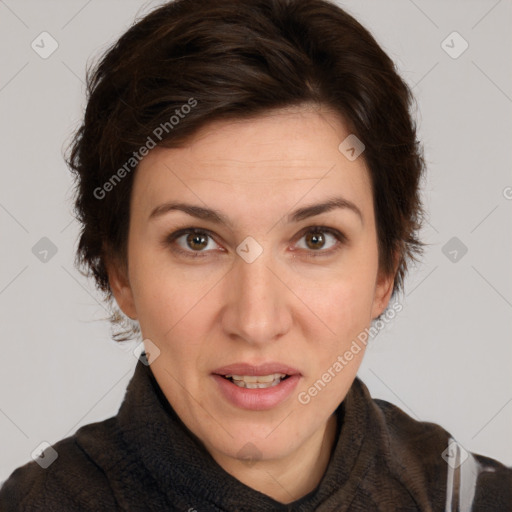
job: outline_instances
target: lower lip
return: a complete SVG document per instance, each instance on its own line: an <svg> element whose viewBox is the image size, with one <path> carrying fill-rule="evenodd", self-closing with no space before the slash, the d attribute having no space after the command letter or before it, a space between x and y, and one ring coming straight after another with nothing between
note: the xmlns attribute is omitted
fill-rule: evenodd
<svg viewBox="0 0 512 512"><path fill-rule="evenodd" d="M232 404L239 408L250 410L267 410L275 407L288 398L296 387L300 379L300 375L294 375L290 376L276 385L268 388L259 388L255 389L243 388L238 386L222 376L214 374L213 377L218 384L223 396Z"/></svg>

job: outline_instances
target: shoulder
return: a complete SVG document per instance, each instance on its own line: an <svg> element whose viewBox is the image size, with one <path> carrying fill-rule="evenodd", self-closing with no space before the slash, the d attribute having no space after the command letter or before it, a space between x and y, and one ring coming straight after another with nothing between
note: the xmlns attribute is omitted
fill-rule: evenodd
<svg viewBox="0 0 512 512"><path fill-rule="evenodd" d="M437 464L442 460L442 453L445 449L451 436L446 430L439 425L431 422L417 420L407 414L399 407L386 401L379 399L373 399L372 401L382 420L390 445L394 452L402 453L405 455L411 453L421 453L423 463L430 462Z"/></svg>
<svg viewBox="0 0 512 512"><path fill-rule="evenodd" d="M113 418L100 422L86 425L77 431L74 435L61 440L43 452L43 457L29 462L13 471L0 489L0 510L7 512L13 511L26 512L43 510L50 511L70 511L115 510L117 509L107 476L103 468L87 452L79 440L83 437L94 437L96 441L107 440L113 428ZM45 463L38 463L46 457L55 456L53 449L58 457L45 468Z"/></svg>
<svg viewBox="0 0 512 512"><path fill-rule="evenodd" d="M512 510L512 469L494 459L468 451L443 428L435 423L417 420L408 415L397 406L383 400L373 399L373 403L383 421L390 457L394 461L391 465L397 474L407 474L406 478L420 483L428 490L443 489L443 494L459 498L463 494L473 500L473 510Z"/></svg>

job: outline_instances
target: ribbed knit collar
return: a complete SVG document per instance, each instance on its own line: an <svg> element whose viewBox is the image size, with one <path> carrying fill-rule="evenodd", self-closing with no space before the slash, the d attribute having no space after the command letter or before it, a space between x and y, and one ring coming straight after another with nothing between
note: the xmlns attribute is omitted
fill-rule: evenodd
<svg viewBox="0 0 512 512"><path fill-rule="evenodd" d="M302 498L286 505L278 502L266 495L247 486L226 472L210 455L199 440L183 423L171 407L148 366L139 361L129 385L117 417L120 430L127 445L134 449L150 475L177 510L217 510L242 512L269 511L324 512L345 509L344 504L348 507L377 450L376 439L370 441L367 434L372 421L370 409L371 398L365 385L356 377L345 399L336 409L337 421L337 434L328 466L317 488Z"/></svg>

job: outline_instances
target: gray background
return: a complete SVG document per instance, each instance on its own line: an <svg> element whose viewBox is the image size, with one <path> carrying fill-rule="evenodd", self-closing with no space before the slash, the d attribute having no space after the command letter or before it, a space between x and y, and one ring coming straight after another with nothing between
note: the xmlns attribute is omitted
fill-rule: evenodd
<svg viewBox="0 0 512 512"><path fill-rule="evenodd" d="M430 217L421 236L428 245L424 259L407 280L402 312L372 341L359 374L374 395L400 405L412 417L441 424L467 449L512 464L512 375L512 214L511 142L512 138L512 4L511 0L435 1L429 0L351 1L341 3L368 28L396 63L418 99L420 136L424 142L429 172L423 194ZM85 424L105 419L116 413L137 360L132 352L136 343L124 347L111 341L105 310L93 286L74 269L73 262L78 226L71 213L71 176L62 160L62 151L79 121L85 101L83 81L86 61L101 52L129 27L136 15L142 15L161 2L78 0L0 0L0 124L2 147L0 202L1 243L0 302L3 356L0 360L0 482L25 461L43 440L53 444ZM43 30L49 32L60 46L45 60L30 47ZM32 249L45 236L58 250L41 262ZM470 46L457 59L447 54L460 52L462 41L455 36L443 41L456 30ZM458 238L453 247L442 248L453 236ZM468 248L462 256L461 244Z"/></svg>

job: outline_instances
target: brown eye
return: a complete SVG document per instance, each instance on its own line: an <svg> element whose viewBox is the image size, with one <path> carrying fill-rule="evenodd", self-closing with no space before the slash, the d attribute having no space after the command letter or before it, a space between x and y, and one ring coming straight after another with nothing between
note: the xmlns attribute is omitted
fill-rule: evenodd
<svg viewBox="0 0 512 512"><path fill-rule="evenodd" d="M197 250L201 250L205 248L208 244L208 236L202 234L190 233L186 238L186 242L188 246L192 249Z"/></svg>
<svg viewBox="0 0 512 512"><path fill-rule="evenodd" d="M165 247L170 247L176 253L182 255L196 258L211 255L212 251L217 252L223 249L216 243L212 234L207 230L195 228L187 228L176 231L165 238L163 242Z"/></svg>
<svg viewBox="0 0 512 512"><path fill-rule="evenodd" d="M309 248L313 250L319 249L323 248L323 247L325 243L325 238L321 232L309 232L309 233L305 235L305 240L308 247Z"/></svg>
<svg viewBox="0 0 512 512"><path fill-rule="evenodd" d="M340 232L332 228L326 228L318 226L317 227L309 228L302 236L299 240L297 247L311 253L326 254L330 253L340 247L340 244L346 240L344 235Z"/></svg>
<svg viewBox="0 0 512 512"><path fill-rule="evenodd" d="M185 228L177 231L165 238L163 242L165 246L170 246L173 251L180 255L197 258L211 256L226 251L215 240L211 232L207 230L195 228ZM345 235L336 229L319 226L313 226L303 231L304 232L295 246L311 256L327 256L341 249L342 245L347 242Z"/></svg>

